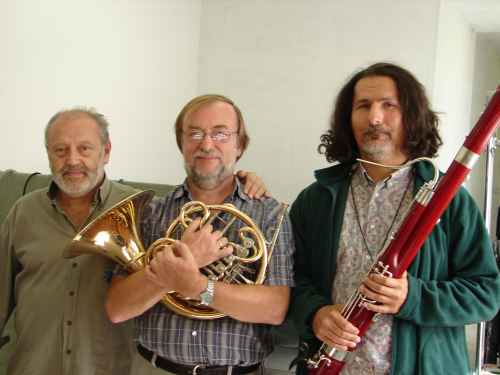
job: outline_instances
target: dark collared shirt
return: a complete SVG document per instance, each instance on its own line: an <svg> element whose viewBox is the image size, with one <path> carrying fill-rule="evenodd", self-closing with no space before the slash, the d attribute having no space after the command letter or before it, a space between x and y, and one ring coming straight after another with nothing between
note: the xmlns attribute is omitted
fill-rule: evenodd
<svg viewBox="0 0 500 375"><path fill-rule="evenodd" d="M183 317L171 312L164 304L159 303L136 319L136 340L142 345L158 355L177 363L188 364L229 365L248 365L260 362L272 351L272 340L269 325L246 323L227 317L214 320L196 320ZM151 214L142 225L143 238L147 247L155 240L165 235L165 231L169 224L179 215L181 207L192 199L186 183L178 187L164 199L155 199L150 206ZM283 206L274 199L252 200L244 194L238 180L234 190L224 202L232 204L252 218L268 241L272 237ZM293 286L292 256L295 251L289 218L286 214L266 272L265 285L276 285Z"/></svg>

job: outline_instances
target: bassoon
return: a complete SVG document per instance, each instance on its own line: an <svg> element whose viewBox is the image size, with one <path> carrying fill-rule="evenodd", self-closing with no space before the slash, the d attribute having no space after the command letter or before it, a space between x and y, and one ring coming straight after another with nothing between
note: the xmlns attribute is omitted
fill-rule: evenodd
<svg viewBox="0 0 500 375"><path fill-rule="evenodd" d="M437 170L434 180L424 183L418 191L404 220L399 229L391 238L377 257L368 274L374 273L392 277L399 278L408 269L418 252L477 160L500 123L500 85L476 124L467 137L445 174L438 180ZM353 349L346 351L337 349L323 342L318 351L310 358L306 359L309 375L338 375L344 366L347 356ZM364 307L364 303L375 303L357 291L349 299L341 311L342 316L359 329L359 336L364 335L376 313L368 310Z"/></svg>

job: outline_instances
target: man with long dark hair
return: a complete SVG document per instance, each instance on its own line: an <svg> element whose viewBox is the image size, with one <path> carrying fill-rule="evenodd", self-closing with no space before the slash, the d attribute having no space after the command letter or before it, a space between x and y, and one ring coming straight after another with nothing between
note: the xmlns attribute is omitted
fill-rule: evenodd
<svg viewBox="0 0 500 375"><path fill-rule="evenodd" d="M303 348L308 348L310 356L324 342L342 352L355 349L346 357L342 375L385 374L466 374L469 368L464 329L464 325L491 318L497 312L500 295L500 280L488 236L479 211L468 193L462 188L455 197L408 270L400 279L373 274L366 275L386 242L401 224L418 188L432 177L433 171L428 163L420 162L404 167L406 161L424 156L433 158L442 142L439 135L437 114L431 110L423 87L410 72L394 64L377 63L355 74L342 88L337 98L329 129L321 138L319 149L334 166L316 171L315 176L317 181L302 191L292 206L291 215L296 242L295 270L296 286L293 291L290 312L298 328ZM341 315L342 307L357 288L367 299L365 308L379 314L363 337L358 329ZM298 365L298 373L304 373L305 367L303 362ZM387 165L402 167L395 170Z"/></svg>

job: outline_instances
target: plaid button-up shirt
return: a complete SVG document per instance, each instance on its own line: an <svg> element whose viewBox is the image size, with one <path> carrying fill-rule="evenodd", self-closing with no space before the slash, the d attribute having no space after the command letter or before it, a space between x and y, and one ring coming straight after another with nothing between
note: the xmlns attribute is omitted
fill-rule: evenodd
<svg viewBox="0 0 500 375"><path fill-rule="evenodd" d="M142 315L136 318L136 341L158 355L177 363L186 364L229 365L248 365L260 362L274 349L269 325L240 322L229 317L212 320L195 320L175 314L162 304L158 303ZM192 199L186 182L163 199L155 198L149 206L150 212L141 226L144 242L147 247L157 239L164 236L166 228L179 215L181 207ZM233 192L224 202L231 203L249 216L261 230L268 241L272 238L283 206L274 199L252 200L244 192L238 180ZM294 245L288 213L284 218L266 273L265 284L270 285L293 286L293 272L292 268Z"/></svg>

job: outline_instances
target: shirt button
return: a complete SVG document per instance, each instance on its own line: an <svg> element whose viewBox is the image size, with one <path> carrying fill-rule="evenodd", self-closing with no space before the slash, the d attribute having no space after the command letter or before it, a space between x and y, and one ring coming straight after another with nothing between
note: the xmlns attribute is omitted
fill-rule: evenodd
<svg viewBox="0 0 500 375"><path fill-rule="evenodd" d="M69 320L66 322L68 326L71 326L72 325L72 321Z"/></svg>
<svg viewBox="0 0 500 375"><path fill-rule="evenodd" d="M66 354L70 355L71 354L71 350L69 349L67 349L66 352Z"/></svg>
<svg viewBox="0 0 500 375"><path fill-rule="evenodd" d="M74 268L78 267L77 266L77 263L73 263L72 266Z"/></svg>
<svg viewBox="0 0 500 375"><path fill-rule="evenodd" d="M192 331L192 336L195 337L197 336L197 331Z"/></svg>
<svg viewBox="0 0 500 375"><path fill-rule="evenodd" d="M75 292L74 291L70 291L69 294L70 296L74 296Z"/></svg>

